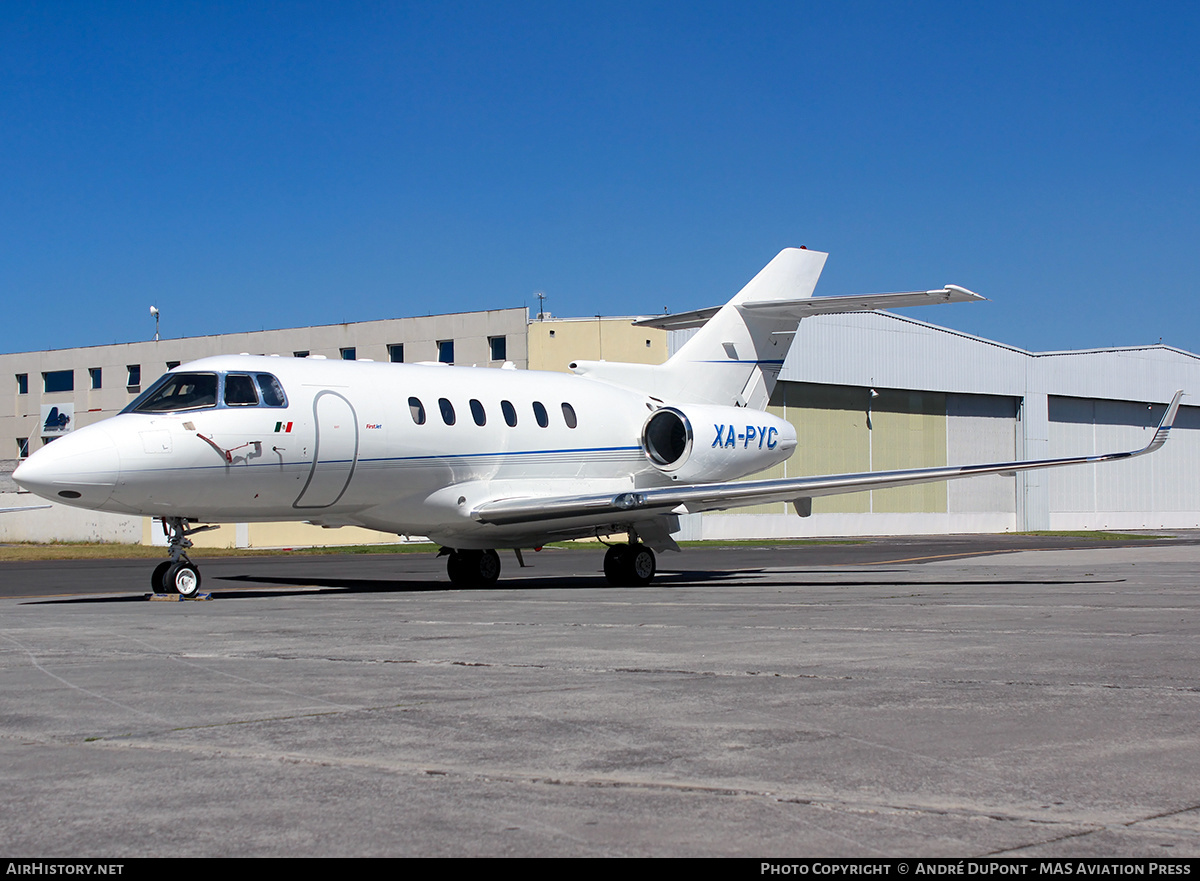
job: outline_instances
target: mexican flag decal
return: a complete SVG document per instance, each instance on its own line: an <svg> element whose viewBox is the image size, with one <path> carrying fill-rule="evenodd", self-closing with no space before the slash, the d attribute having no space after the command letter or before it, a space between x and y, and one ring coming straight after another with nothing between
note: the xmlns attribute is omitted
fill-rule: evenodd
<svg viewBox="0 0 1200 881"><path fill-rule="evenodd" d="M291 433L294 422L277 422L274 429L275 433Z"/></svg>

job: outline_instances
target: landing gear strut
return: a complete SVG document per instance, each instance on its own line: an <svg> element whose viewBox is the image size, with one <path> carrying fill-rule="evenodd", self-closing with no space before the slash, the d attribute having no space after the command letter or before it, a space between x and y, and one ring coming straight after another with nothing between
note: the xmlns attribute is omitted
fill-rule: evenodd
<svg viewBox="0 0 1200 881"><path fill-rule="evenodd" d="M484 588L493 586L498 579L501 568L500 558L495 550L460 550L448 549L447 571L451 582L457 588Z"/></svg>
<svg viewBox="0 0 1200 881"><path fill-rule="evenodd" d="M631 532L629 543L610 546L604 557L604 573L611 586L644 586L650 583L656 572L656 560L654 552L639 541L635 533Z"/></svg>
<svg viewBox="0 0 1200 881"><path fill-rule="evenodd" d="M186 518L172 517L163 519L164 530L169 536L168 548L170 559L161 563L154 569L151 579L151 587L156 594L167 593L174 591L186 598L194 597L199 591L201 578L198 567L187 557L186 550L194 545L188 536L215 528L215 526L206 526L189 529Z"/></svg>

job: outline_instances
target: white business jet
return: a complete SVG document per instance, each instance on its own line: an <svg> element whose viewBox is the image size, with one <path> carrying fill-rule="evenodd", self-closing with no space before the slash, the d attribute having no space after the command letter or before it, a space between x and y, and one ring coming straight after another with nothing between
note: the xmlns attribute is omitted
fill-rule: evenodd
<svg viewBox="0 0 1200 881"><path fill-rule="evenodd" d="M817 496L1138 456L1163 445L1180 403L1176 393L1149 445L1142 450L1087 457L785 479L738 480L786 460L798 444L794 427L764 411L800 318L816 314L983 299L959 286L909 293L817 298L811 296L827 254L790 248L780 253L724 307L674 317L702 327L663 365L575 361L572 374L252 356L215 356L173 368L116 417L72 432L33 454L13 474L17 484L47 499L85 508L161 518L169 531L169 556L151 576L154 591L195 595L201 573L185 554L200 523L299 520L327 526L355 525L398 534L426 535L442 545L454 585L485 586L495 583L501 567L497 549L539 547L549 541L599 535L627 535L628 541L610 546L603 565L611 584L644 586L656 574L655 550L677 549L678 515L779 501L788 501L805 517Z"/></svg>

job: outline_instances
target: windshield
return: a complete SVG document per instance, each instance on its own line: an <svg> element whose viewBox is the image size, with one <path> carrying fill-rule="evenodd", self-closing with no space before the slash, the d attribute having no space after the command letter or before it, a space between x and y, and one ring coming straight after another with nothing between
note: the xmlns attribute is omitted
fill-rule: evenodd
<svg viewBox="0 0 1200 881"><path fill-rule="evenodd" d="M145 413L181 411L215 407L217 403L217 375L212 373L168 373L124 411Z"/></svg>

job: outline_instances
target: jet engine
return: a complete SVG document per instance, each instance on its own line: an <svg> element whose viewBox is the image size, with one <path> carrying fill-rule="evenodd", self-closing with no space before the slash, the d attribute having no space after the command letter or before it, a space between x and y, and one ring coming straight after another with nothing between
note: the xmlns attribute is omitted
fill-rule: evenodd
<svg viewBox="0 0 1200 881"><path fill-rule="evenodd" d="M795 449L797 441L794 427L790 423L764 412L745 408L700 405L681 407L666 406L655 411L646 419L641 432L641 444L647 458L653 466L674 480L690 483L702 483L729 480L755 473L787 459Z"/></svg>

